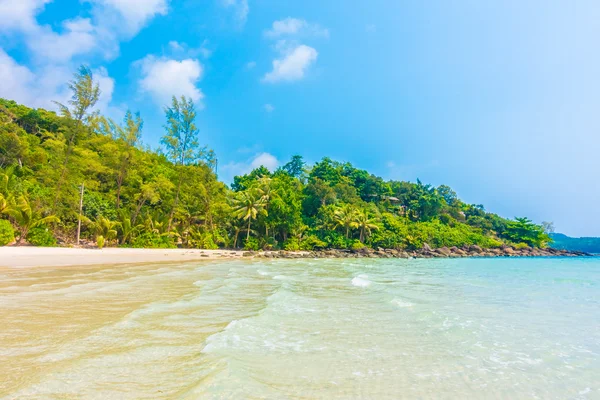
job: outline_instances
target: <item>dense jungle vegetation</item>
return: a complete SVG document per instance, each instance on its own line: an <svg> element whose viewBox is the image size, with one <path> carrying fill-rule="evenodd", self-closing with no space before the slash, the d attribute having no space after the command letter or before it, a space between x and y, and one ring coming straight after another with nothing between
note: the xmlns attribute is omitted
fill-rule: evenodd
<svg viewBox="0 0 600 400"><path fill-rule="evenodd" d="M311 166L306 165L301 156L295 156L285 165L272 172L262 166L245 175L236 177L230 187L219 181L215 172L216 154L200 144L200 135L195 123L197 116L193 101L173 96L172 104L165 108L165 131L160 150L151 150L142 144L143 119L140 115L127 111L121 124L106 118L94 110L100 92L89 69L82 66L69 84L73 96L68 104L58 104L59 113L26 107L9 100L0 99L0 245L29 243L44 246L75 244L80 218L82 240L105 246L164 248L174 247L308 250L318 248L356 249L364 246L388 248L419 249L427 242L431 247L474 245L486 248L506 245L545 247L550 240L544 229L525 218L510 220L488 212L480 205L465 204L449 186L434 187L420 182L386 181L352 165L325 158ZM83 200L80 214L80 195L83 184Z"/></svg>

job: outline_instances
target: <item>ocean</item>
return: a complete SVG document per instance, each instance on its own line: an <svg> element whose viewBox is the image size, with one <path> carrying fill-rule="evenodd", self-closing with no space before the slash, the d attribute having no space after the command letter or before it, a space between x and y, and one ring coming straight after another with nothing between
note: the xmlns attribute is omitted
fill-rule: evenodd
<svg viewBox="0 0 600 400"><path fill-rule="evenodd" d="M600 258L479 258L475 259L408 259L235 260L169 264L13 269L0 271L0 398L13 399L83 398L90 399L567 399L600 399Z"/></svg>

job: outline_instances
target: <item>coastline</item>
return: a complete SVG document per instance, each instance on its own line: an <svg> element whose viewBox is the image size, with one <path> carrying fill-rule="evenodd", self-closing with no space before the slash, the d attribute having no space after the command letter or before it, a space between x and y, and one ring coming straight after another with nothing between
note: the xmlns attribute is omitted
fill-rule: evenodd
<svg viewBox="0 0 600 400"><path fill-rule="evenodd" d="M508 247L493 249L482 249L477 246L471 246L467 248L449 248L445 247L434 249L427 246L417 251L410 251L387 249L333 250L311 251L254 251L232 250L174 249L144 249L122 248L86 249L82 248L19 246L21 247L0 247L0 268L68 267L100 265L138 264L147 263L166 263L224 259L259 258L269 259L276 258L286 258L290 259L303 258L432 258L504 257L570 257L591 256L586 253L552 249L515 249Z"/></svg>
<svg viewBox="0 0 600 400"><path fill-rule="evenodd" d="M122 248L87 249L81 248L51 247L16 246L14 247L0 247L0 268L62 267L87 266L104 264L109 265L151 263L182 262L204 260L226 259L242 258L243 251L223 250L176 249L144 249Z"/></svg>

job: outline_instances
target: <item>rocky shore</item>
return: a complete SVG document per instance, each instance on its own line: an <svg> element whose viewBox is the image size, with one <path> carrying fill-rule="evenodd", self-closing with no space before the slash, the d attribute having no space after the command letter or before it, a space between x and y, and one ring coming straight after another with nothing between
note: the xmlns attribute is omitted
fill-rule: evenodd
<svg viewBox="0 0 600 400"><path fill-rule="evenodd" d="M288 251L264 251L258 252L250 251L242 253L244 257L276 258L406 258L452 258L475 257L572 257L591 256L591 254L575 251L560 250L549 248L543 249L527 247L525 248L517 248L506 246L499 248L484 249L476 245L466 246L460 248L456 247L450 247L432 248L426 243L421 250L411 251L379 248L377 249L364 248L356 250L337 250L333 249L327 250L290 252Z"/></svg>

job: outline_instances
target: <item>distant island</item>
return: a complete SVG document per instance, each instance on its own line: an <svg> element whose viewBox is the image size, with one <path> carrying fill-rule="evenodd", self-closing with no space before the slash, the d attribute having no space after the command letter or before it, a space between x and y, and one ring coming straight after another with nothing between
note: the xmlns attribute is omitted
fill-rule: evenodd
<svg viewBox="0 0 600 400"><path fill-rule="evenodd" d="M578 251L590 253L600 254L600 237L583 237L575 238L559 233L549 233L552 240L551 247L560 250Z"/></svg>
<svg viewBox="0 0 600 400"><path fill-rule="evenodd" d="M325 158L309 167L299 155L275 171L260 167L243 176L236 176L230 187L218 180L215 153L200 145L194 104L190 99L173 97L171 105L165 108L165 132L159 149L150 149L141 142L143 123L141 115L127 111L121 124L99 114L94 107L100 93L90 70L82 66L69 84L73 96L67 104L58 104L59 113L26 107L10 100L0 99L0 245L29 243L38 246L114 246L138 248L181 248L310 251L328 249L360 250L364 248L410 250L476 246L483 249L505 248L522 249L546 248L552 240L543 227L525 218L507 219L485 210L483 206L462 202L450 187L444 185L436 187L420 182L388 181L346 163ZM563 242L562 236L553 235L558 244Z"/></svg>

